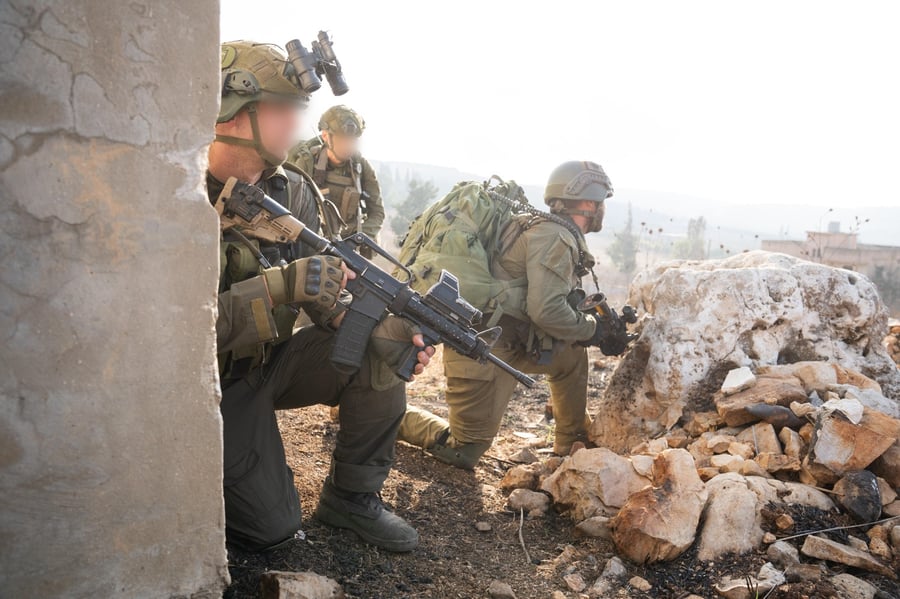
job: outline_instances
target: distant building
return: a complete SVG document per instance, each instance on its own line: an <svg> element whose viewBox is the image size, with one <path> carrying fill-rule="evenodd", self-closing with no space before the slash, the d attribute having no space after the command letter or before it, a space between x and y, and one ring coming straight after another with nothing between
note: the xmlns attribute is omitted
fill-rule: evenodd
<svg viewBox="0 0 900 599"><path fill-rule="evenodd" d="M808 231L806 240L761 240L761 250L783 253L814 262L855 271L864 274L878 286L883 299L895 314L900 313L900 247L858 243L858 233L841 232L839 222L829 223L827 232Z"/></svg>

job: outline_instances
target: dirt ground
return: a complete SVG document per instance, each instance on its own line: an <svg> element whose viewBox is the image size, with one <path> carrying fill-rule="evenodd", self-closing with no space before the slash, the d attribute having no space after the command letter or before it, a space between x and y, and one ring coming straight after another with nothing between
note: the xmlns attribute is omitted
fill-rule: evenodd
<svg viewBox="0 0 900 599"><path fill-rule="evenodd" d="M303 529L308 538L267 554L248 554L229 548L229 567L233 582L224 595L230 599L257 597L259 575L266 570L313 571L339 581L348 597L364 599L387 598L464 598L487 597L486 589L494 579L510 584L518 598L549 598L555 590L574 598L561 576L575 569L590 585L615 551L612 543L577 536L571 520L552 511L542 518L525 518L521 532L531 561L527 559L519 538L519 517L506 508L506 494L499 489L499 481L511 464L507 459L524 447L552 446L552 424L545 420L545 408L550 392L543 381L532 391L519 386L497 440L473 473L439 463L419 449L399 442L396 464L383 490L383 499L418 529L421 539L419 549L407 554L392 554L364 544L352 533L324 526L311 517L326 474L337 428L326 407L312 407L278 414L289 463L293 468L304 514ZM642 576L654 586L643 593L625 583L614 597L681 599L692 593L710 599L716 596L711 586L722 577L755 574L766 559L758 553L701 564L691 550L672 563L649 566L627 565L630 576ZM408 388L408 401L446 417L440 360ZM782 586L769 595L770 599L837 596L826 582ZM595 412L597 400L617 362L603 358L590 374L589 410ZM900 586L884 579L853 572L884 590L884 597L900 597ZM568 544L574 547L578 555L564 563L556 559ZM491 524L491 531L479 533L474 524L480 521Z"/></svg>

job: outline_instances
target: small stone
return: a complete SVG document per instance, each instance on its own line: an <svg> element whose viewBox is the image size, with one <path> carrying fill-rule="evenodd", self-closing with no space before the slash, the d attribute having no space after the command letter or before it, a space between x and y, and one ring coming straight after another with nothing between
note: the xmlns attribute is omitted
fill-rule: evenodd
<svg viewBox="0 0 900 599"><path fill-rule="evenodd" d="M840 477L827 467L817 463L811 459L808 453L803 459L801 463L800 480L805 484L822 487L831 486L838 481Z"/></svg>
<svg viewBox="0 0 900 599"><path fill-rule="evenodd" d="M595 516L578 523L575 529L586 536L604 539L612 539L612 534L610 523L610 518L603 516Z"/></svg>
<svg viewBox="0 0 900 599"><path fill-rule="evenodd" d="M877 520L881 513L883 507L880 489L875 475L866 470L859 470L847 474L834 485L834 492L842 506L859 522L871 522Z"/></svg>
<svg viewBox="0 0 900 599"><path fill-rule="evenodd" d="M657 454L667 449L669 449L668 442L665 438L656 438L658 439L653 439L647 442L647 446L646 453L651 454Z"/></svg>
<svg viewBox="0 0 900 599"><path fill-rule="evenodd" d="M627 571L623 562L617 557L612 557L607 562L602 573L588 591L588 596L601 598L609 596L614 588L619 585L619 582L627 576Z"/></svg>
<svg viewBox="0 0 900 599"><path fill-rule="evenodd" d="M891 522L886 523L878 524L871 527L866 534L871 539L880 539L883 541L887 541L889 535L888 528L885 528L890 526Z"/></svg>
<svg viewBox="0 0 900 599"><path fill-rule="evenodd" d="M563 579L569 589L577 593L579 593L587 587L587 584L579 573L571 573L563 576Z"/></svg>
<svg viewBox="0 0 900 599"><path fill-rule="evenodd" d="M552 599L567 599L567 596L561 591L557 590L552 593L551 598Z"/></svg>
<svg viewBox="0 0 900 599"><path fill-rule="evenodd" d="M784 574L775 568L772 564L767 562L761 568L758 575L754 577L737 578L725 579L716 584L715 588L719 595L727 599L755 599L776 587L786 582ZM747 584L748 578L757 593L753 595Z"/></svg>
<svg viewBox="0 0 900 599"><path fill-rule="evenodd" d="M715 467L702 467L697 469L698 474L702 481L706 482L710 480L721 473L720 469Z"/></svg>
<svg viewBox="0 0 900 599"><path fill-rule="evenodd" d="M799 472L801 469L801 462L796 458L791 457L781 453L761 453L754 459L760 466L768 472L772 473L789 471L790 472Z"/></svg>
<svg viewBox="0 0 900 599"><path fill-rule="evenodd" d="M648 592L652 587L651 583L647 580L639 576L633 576L629 581L629 585L638 590L644 592Z"/></svg>
<svg viewBox="0 0 900 599"><path fill-rule="evenodd" d="M647 478L648 480L652 479L652 468L654 460L654 457L649 455L633 455L630 459L635 472L640 476Z"/></svg>
<svg viewBox="0 0 900 599"><path fill-rule="evenodd" d="M820 579L827 574L827 569L821 564L803 564L799 563L788 566L785 571L786 580L793 583L800 582L806 582L815 581Z"/></svg>
<svg viewBox="0 0 900 599"><path fill-rule="evenodd" d="M897 440L900 435L900 422L881 413L865 408L858 424L854 424L838 411L824 414L818 418L814 438L809 450L809 454L813 461L826 467L838 475L866 468L889 449Z"/></svg>
<svg viewBox="0 0 900 599"><path fill-rule="evenodd" d="M714 435L706 440L707 447L712 450L716 454L721 454L727 452L731 444L735 442L735 438L729 435Z"/></svg>
<svg viewBox="0 0 900 599"><path fill-rule="evenodd" d="M812 403L800 402L795 401L790 403L790 408L794 415L800 418L815 417L819 410L817 406Z"/></svg>
<svg viewBox="0 0 900 599"><path fill-rule="evenodd" d="M885 541L876 537L875 539L870 540L868 547L870 553L885 560L890 561L893 557L891 549Z"/></svg>
<svg viewBox="0 0 900 599"><path fill-rule="evenodd" d="M791 565L799 563L799 553L796 547L785 541L776 541L770 544L766 551L766 556L771 562L783 568L786 568Z"/></svg>
<svg viewBox="0 0 900 599"><path fill-rule="evenodd" d="M852 536L848 536L848 545L851 547L860 551L868 552L868 544L863 540L857 537L850 535Z"/></svg>
<svg viewBox="0 0 900 599"><path fill-rule="evenodd" d="M845 416L852 424L859 424L863 416L864 408L861 402L854 398L841 398L835 396L829 398L821 408L828 412L839 412Z"/></svg>
<svg viewBox="0 0 900 599"><path fill-rule="evenodd" d="M777 538L773 533L769 532L765 532L762 538L763 543L767 544L771 544L777 541Z"/></svg>
<svg viewBox="0 0 900 599"><path fill-rule="evenodd" d="M497 580L493 580L488 588L488 594L493 599L516 599L516 595L510 585L506 583Z"/></svg>
<svg viewBox="0 0 900 599"><path fill-rule="evenodd" d="M727 450L729 454L743 458L745 460L751 459L755 453L752 445L735 441L730 443Z"/></svg>
<svg viewBox="0 0 900 599"><path fill-rule="evenodd" d="M689 438L685 431L678 429L669 432L666 437L667 442L670 448L685 448L689 442Z"/></svg>
<svg viewBox="0 0 900 599"><path fill-rule="evenodd" d="M895 552L900 553L900 524L893 527L890 533L890 538L891 544Z"/></svg>
<svg viewBox="0 0 900 599"><path fill-rule="evenodd" d="M814 424L808 423L799 429L798 433L805 444L810 444L812 436L815 430Z"/></svg>
<svg viewBox="0 0 900 599"><path fill-rule="evenodd" d="M543 493L538 492L525 489L514 489L508 499L508 504L509 508L515 511L523 510L529 514L545 512L549 508L550 502L550 498Z"/></svg>
<svg viewBox="0 0 900 599"><path fill-rule="evenodd" d="M886 480L892 488L900 488L900 440L898 440L873 462L869 468L872 472Z"/></svg>
<svg viewBox="0 0 900 599"><path fill-rule="evenodd" d="M711 457L710 462L711 466L723 470L729 469L731 467L735 467L739 470L741 463L745 460L738 456L727 454L719 454Z"/></svg>
<svg viewBox="0 0 900 599"><path fill-rule="evenodd" d="M294 599L298 598L311 599L342 599L345 595L340 585L335 581L327 577L311 572L268 571L261 575L259 588L262 599Z"/></svg>
<svg viewBox="0 0 900 599"><path fill-rule="evenodd" d="M881 495L882 501L882 505L885 506L891 503L897 499L897 493L886 480L880 477L876 478Z"/></svg>
<svg viewBox="0 0 900 599"><path fill-rule="evenodd" d="M867 533L869 540L876 539L880 539L886 543L890 535L890 528L893 522L884 522L881 524L877 524L869 529Z"/></svg>
<svg viewBox="0 0 900 599"><path fill-rule="evenodd" d="M531 465L518 465L509 469L504 476L500 483L500 489L507 491L520 488L533 490L536 488L538 477L537 469Z"/></svg>
<svg viewBox="0 0 900 599"><path fill-rule="evenodd" d="M722 419L717 412L711 411L707 412L697 412L693 413L684 428L688 435L695 437L699 437L702 433L715 430L724 423Z"/></svg>
<svg viewBox="0 0 900 599"><path fill-rule="evenodd" d="M786 427L781 429L778 436L783 446L784 455L800 460L802 457L803 442L798 432Z"/></svg>
<svg viewBox="0 0 900 599"><path fill-rule="evenodd" d="M781 514L776 518L775 523L777 528L782 531L786 531L791 529L795 523L793 518L788 514Z"/></svg>
<svg viewBox="0 0 900 599"><path fill-rule="evenodd" d="M623 561L619 558L614 556L608 560L600 577L611 579L619 579L624 578L627 574L627 570Z"/></svg>
<svg viewBox="0 0 900 599"><path fill-rule="evenodd" d="M737 437L738 441L745 442L751 445L754 449L757 455L764 453L771 453L778 454L782 453L782 449L775 431L774 426L768 423L762 422L749 427L740 433Z"/></svg>
<svg viewBox="0 0 900 599"><path fill-rule="evenodd" d="M539 460L535 453L528 448L523 448L509 458L512 462L520 464L532 464L538 462Z"/></svg>
<svg viewBox="0 0 900 599"><path fill-rule="evenodd" d="M480 532L489 532L492 530L492 526L490 523L483 521L477 521L475 525L476 530Z"/></svg>
<svg viewBox="0 0 900 599"><path fill-rule="evenodd" d="M771 424L777 430L787 427L794 429L798 429L806 423L806 420L799 418L787 407L780 405L756 404L750 405L745 408L746 413L753 417Z"/></svg>
<svg viewBox="0 0 900 599"><path fill-rule="evenodd" d="M549 570L556 571L564 567L567 568L566 572L570 572L574 571L574 566L570 566L572 562L580 558L580 554L574 546L567 544L559 554L549 562Z"/></svg>
<svg viewBox="0 0 900 599"><path fill-rule="evenodd" d="M757 476L767 478L771 478L771 475L764 469L756 461L751 459L752 460L745 460L741 465L740 474L744 476Z"/></svg>
<svg viewBox="0 0 900 599"><path fill-rule="evenodd" d="M868 553L815 535L811 535L806 538L800 552L809 557L835 562L870 571L895 579L897 575L893 570Z"/></svg>
<svg viewBox="0 0 900 599"><path fill-rule="evenodd" d="M900 516L900 499L899 499L883 507L883 512L886 516L893 517Z"/></svg>
<svg viewBox="0 0 900 599"><path fill-rule="evenodd" d="M830 581L838 592L838 596L842 599L874 599L877 593L876 587L854 576L845 573L831 577Z"/></svg>
<svg viewBox="0 0 900 599"><path fill-rule="evenodd" d="M748 367L742 367L730 370L726 376L721 388L722 393L726 395L730 395L749 388L753 386L756 382L756 377Z"/></svg>

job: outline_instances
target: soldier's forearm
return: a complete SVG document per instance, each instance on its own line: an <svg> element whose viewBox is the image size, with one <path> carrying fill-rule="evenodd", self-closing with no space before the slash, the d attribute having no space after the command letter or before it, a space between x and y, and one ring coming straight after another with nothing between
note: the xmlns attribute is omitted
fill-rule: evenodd
<svg viewBox="0 0 900 599"><path fill-rule="evenodd" d="M276 324L272 315L272 304L262 277L255 277L232 285L230 290L218 296L218 316L216 322L217 346L220 353L244 346L272 340L277 334Z"/></svg>

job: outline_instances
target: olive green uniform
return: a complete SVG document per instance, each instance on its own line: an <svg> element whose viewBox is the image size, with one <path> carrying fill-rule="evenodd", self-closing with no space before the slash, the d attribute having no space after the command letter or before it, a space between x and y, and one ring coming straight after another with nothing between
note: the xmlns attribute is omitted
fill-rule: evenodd
<svg viewBox="0 0 900 599"><path fill-rule="evenodd" d="M375 239L380 232L385 216L380 186L374 168L365 158L358 154L341 165L331 164L327 157L327 150L318 138L301 143L292 150L288 160L310 175L319 187L325 197L335 204L346 226L340 231L341 237L357 232L358 211L361 197L363 198L363 213L362 232Z"/></svg>
<svg viewBox="0 0 900 599"><path fill-rule="evenodd" d="M530 374L547 374L556 424L555 450L566 454L574 441L586 440L590 419L586 411L588 364L586 348L574 343L592 338L596 324L569 304L568 295L581 284L576 269L579 262L579 249L585 253L588 268L592 264L583 237L552 221L542 220L526 229L497 261L497 277L506 279L527 278L526 312L528 322L505 316L500 319L503 335L493 350L496 355L514 367ZM438 442L449 447L474 444L475 452L467 456L458 456L454 463L472 467L497 433L516 384L515 379L492 364L481 365L445 348L443 360L447 382L446 398L449 409L449 423L422 410L409 408L401 426L398 438L428 449ZM448 423L450 437L445 436Z"/></svg>
<svg viewBox="0 0 900 599"><path fill-rule="evenodd" d="M224 493L228 541L253 549L265 548L291 537L301 527L300 503L286 459L274 411L316 404L340 405L340 426L332 458L330 480L339 490L355 493L379 493L394 461L396 432L405 409L405 390L400 380L373 388L373 370L376 366L370 355L358 373L352 376L337 371L329 360L335 335L323 326L313 325L291 332L297 314L288 305L273 308L258 263L240 241L226 236L221 243L222 261L216 325L222 393L221 411L224 429ZM309 183L289 166L270 169L258 185L308 226L319 231L319 216ZM289 261L308 254L305 248L290 244L263 244L259 249L275 265L280 258ZM209 198L214 201L222 191L223 183L207 175ZM312 314L313 321L321 321L322 314Z"/></svg>

